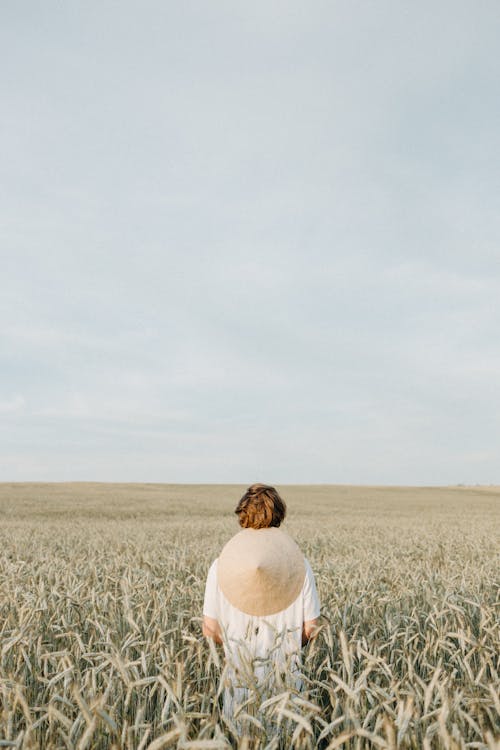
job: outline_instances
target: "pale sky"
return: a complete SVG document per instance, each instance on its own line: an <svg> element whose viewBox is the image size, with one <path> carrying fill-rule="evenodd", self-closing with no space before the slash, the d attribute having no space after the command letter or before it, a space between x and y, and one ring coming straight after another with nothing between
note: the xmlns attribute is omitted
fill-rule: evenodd
<svg viewBox="0 0 500 750"><path fill-rule="evenodd" d="M3 0L0 6L0 251L0 481L77 480L180 482L412 484L500 483L500 52L500 5L498 1L252 2Z"/></svg>

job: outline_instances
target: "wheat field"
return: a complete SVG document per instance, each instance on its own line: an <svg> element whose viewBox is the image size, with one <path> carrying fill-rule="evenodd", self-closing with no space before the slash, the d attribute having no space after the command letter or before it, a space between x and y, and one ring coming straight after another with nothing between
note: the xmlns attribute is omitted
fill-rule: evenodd
<svg viewBox="0 0 500 750"><path fill-rule="evenodd" d="M240 713L246 722L244 731L220 711L225 662L221 651L201 637L201 613L206 571L224 543L238 530L233 511L244 485L0 484L0 747L151 750L163 748L357 748L446 748L500 748L498 575L499 567L498 529L500 488L491 487L406 488L402 487L279 486L289 510L285 526L312 562L322 606L321 631L303 651L304 690L284 689L271 697L260 694L258 686L249 686L249 700Z"/></svg>

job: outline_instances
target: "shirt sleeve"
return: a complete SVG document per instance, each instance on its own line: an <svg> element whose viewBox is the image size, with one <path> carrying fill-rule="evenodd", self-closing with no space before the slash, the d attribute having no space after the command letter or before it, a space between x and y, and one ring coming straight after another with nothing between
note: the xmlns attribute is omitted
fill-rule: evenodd
<svg viewBox="0 0 500 750"><path fill-rule="evenodd" d="M313 572L307 559L305 560L306 576L304 586L304 609L303 616L304 622L318 618L320 614L320 604Z"/></svg>
<svg viewBox="0 0 500 750"><path fill-rule="evenodd" d="M204 599L203 610L203 614L213 619L218 619L217 594L217 560L215 560L210 567L207 577Z"/></svg>

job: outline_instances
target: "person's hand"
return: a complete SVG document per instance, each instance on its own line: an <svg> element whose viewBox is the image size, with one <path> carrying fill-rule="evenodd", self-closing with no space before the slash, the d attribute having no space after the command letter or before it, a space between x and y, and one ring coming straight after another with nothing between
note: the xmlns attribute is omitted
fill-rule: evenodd
<svg viewBox="0 0 500 750"><path fill-rule="evenodd" d="M302 645L306 645L310 640L314 638L319 630L318 619L316 618L312 620L305 621L303 625L302 636Z"/></svg>
<svg viewBox="0 0 500 750"><path fill-rule="evenodd" d="M204 615L203 619L202 628L202 632L204 636L211 638L217 643L222 644L222 635L221 631L220 626L217 620Z"/></svg>

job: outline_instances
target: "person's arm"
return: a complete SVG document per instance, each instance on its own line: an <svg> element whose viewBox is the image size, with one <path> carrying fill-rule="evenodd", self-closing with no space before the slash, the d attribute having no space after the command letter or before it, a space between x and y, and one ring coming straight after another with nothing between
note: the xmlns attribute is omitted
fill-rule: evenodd
<svg viewBox="0 0 500 750"><path fill-rule="evenodd" d="M212 639L217 643L222 643L222 632L217 617L218 613L217 598L217 591L216 572L217 560L211 566L209 570L206 583L203 610L202 632L204 636Z"/></svg>
<svg viewBox="0 0 500 750"><path fill-rule="evenodd" d="M223 644L222 637L220 626L217 620L206 615L204 615L203 619L202 628L202 632L205 637L212 638L216 643Z"/></svg>
<svg viewBox="0 0 500 750"><path fill-rule="evenodd" d="M318 596L313 572L307 558L305 561L306 570L306 574L304 586L304 611L303 615L304 619L302 633L302 646L306 645L310 640L314 638L319 630L318 619L320 615L320 604Z"/></svg>

